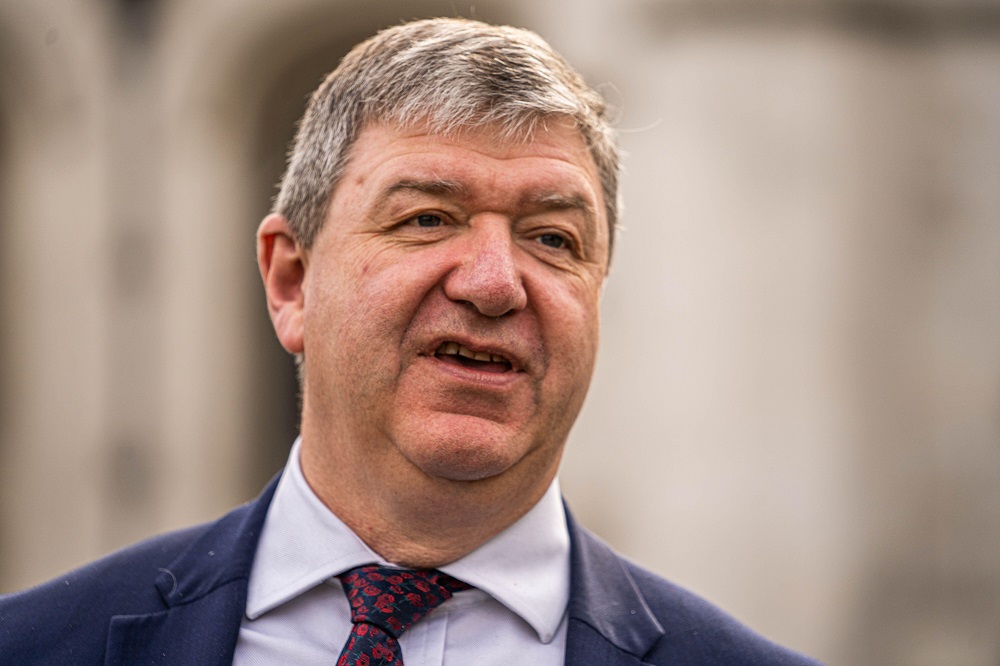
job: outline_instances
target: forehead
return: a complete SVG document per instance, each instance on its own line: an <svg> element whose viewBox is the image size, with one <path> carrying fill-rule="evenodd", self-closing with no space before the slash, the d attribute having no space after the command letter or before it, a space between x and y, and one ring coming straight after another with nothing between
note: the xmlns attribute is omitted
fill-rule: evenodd
<svg viewBox="0 0 1000 666"><path fill-rule="evenodd" d="M529 133L512 138L496 126L487 124L444 133L431 131L425 127L402 128L393 125L377 124L366 126L354 141L342 180L350 188L359 186L371 195L393 180L410 178L455 183L456 191L485 193L502 194L521 189L551 190L555 193L582 198L603 218L603 199L597 167L581 133L566 119L556 118L539 124Z"/></svg>

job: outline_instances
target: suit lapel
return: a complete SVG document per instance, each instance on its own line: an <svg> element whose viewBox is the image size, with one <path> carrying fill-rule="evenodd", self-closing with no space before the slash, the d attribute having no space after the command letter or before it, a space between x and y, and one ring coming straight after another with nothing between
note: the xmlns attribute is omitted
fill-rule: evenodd
<svg viewBox="0 0 1000 666"><path fill-rule="evenodd" d="M571 595L569 605L566 657L565 666L585 665L589 666L636 665L643 663L642 658L666 632L652 613L632 577L625 568L621 559L611 549L578 525L567 509L567 519L571 541Z"/></svg>
<svg viewBox="0 0 1000 666"><path fill-rule="evenodd" d="M170 566L159 571L154 582L166 607L163 611L145 615L115 616L111 622L106 650L106 665L158 664L211 666L231 663L246 602L248 577L262 526L277 482L276 478L255 501L232 512L214 524L188 547Z"/></svg>
<svg viewBox="0 0 1000 666"><path fill-rule="evenodd" d="M246 580L217 589L196 602L174 608L157 614L115 617L111 620L105 665L157 664L221 666L231 664L246 596Z"/></svg>
<svg viewBox="0 0 1000 666"><path fill-rule="evenodd" d="M239 629L245 609L248 579L259 536L278 479L274 480L256 501L229 513L194 541L170 566L160 571L154 582L165 604L165 610L145 615L117 616L112 619L106 650L106 666L158 664L211 666L231 664ZM637 666L664 632L618 555L579 525L566 510L571 542L571 593L569 610L565 666Z"/></svg>

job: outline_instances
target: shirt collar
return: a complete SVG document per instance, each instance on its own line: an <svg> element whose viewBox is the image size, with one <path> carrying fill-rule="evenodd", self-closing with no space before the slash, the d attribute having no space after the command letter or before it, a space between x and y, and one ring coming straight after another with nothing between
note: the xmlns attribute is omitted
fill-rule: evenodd
<svg viewBox="0 0 1000 666"><path fill-rule="evenodd" d="M246 613L251 621L344 571L366 564L386 562L373 551L316 496L304 478L299 461L300 439L296 439L265 520L249 582ZM516 522L471 553L440 569L487 593L531 625L543 643L548 643L555 635L567 608L569 596L569 537L558 482L554 479L541 500Z"/></svg>
<svg viewBox="0 0 1000 666"><path fill-rule="evenodd" d="M263 526L249 581L246 614L252 620L313 588L318 584L347 570L373 562L383 561L370 549L338 518L322 503L305 480L299 461L301 438L297 438L275 492Z"/></svg>
<svg viewBox="0 0 1000 666"><path fill-rule="evenodd" d="M570 588L570 570L569 563L570 541L558 482L555 478L542 498L520 519L471 553L440 569L486 592L530 624L544 644L550 642L556 634L568 604Z"/></svg>

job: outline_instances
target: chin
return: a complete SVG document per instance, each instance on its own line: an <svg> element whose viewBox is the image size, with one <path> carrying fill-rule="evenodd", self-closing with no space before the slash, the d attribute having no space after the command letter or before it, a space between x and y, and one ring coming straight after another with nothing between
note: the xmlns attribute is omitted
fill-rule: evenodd
<svg viewBox="0 0 1000 666"><path fill-rule="evenodd" d="M531 447L522 433L511 432L512 428L488 420L470 416L449 415L451 417L425 420L418 428L402 430L401 435L395 439L396 447L407 460L430 477L454 481L480 481L501 475L522 460Z"/></svg>

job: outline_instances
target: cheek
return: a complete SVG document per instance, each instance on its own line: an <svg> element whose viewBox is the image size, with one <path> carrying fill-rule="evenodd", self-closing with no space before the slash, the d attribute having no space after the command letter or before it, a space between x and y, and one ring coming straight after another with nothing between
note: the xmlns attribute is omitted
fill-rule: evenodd
<svg viewBox="0 0 1000 666"><path fill-rule="evenodd" d="M421 274L420 268L404 256L391 261L364 261L352 265L348 260L337 270L330 270L317 274L307 298L307 329L306 356L310 354L310 347L320 348L331 363L338 363L340 368L328 368L331 372L352 373L363 379L376 374L390 372L389 366L398 368L401 342L429 287L418 278Z"/></svg>
<svg viewBox="0 0 1000 666"><path fill-rule="evenodd" d="M539 303L540 311L548 315L541 318L543 338L550 357L550 375L566 385L561 388L568 397L586 391L595 362L599 336L599 295L591 290L573 288L569 285L559 289L549 289L543 302Z"/></svg>

